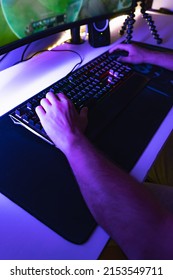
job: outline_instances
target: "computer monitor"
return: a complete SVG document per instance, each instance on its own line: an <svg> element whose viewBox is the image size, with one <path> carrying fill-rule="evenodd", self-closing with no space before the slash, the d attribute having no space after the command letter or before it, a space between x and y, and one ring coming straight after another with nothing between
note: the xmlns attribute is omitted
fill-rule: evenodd
<svg viewBox="0 0 173 280"><path fill-rule="evenodd" d="M34 41L56 33L62 31L100 20L112 18L119 15L129 13L133 4L133 0L24 0L0 0L0 55L8 52L23 45L30 43Z"/></svg>

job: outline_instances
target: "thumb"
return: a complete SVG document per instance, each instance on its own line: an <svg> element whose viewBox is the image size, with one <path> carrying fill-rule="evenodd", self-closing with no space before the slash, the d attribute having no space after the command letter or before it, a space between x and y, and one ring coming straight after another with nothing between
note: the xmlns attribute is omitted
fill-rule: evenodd
<svg viewBox="0 0 173 280"><path fill-rule="evenodd" d="M132 63L132 58L130 57L125 57L121 56L117 58L117 61L120 62Z"/></svg>
<svg viewBox="0 0 173 280"><path fill-rule="evenodd" d="M80 116L82 119L86 119L88 114L88 108L87 107L83 107L80 112Z"/></svg>
<svg viewBox="0 0 173 280"><path fill-rule="evenodd" d="M88 124L88 108L87 107L83 107L80 112L80 127L82 132L84 132L85 131Z"/></svg>

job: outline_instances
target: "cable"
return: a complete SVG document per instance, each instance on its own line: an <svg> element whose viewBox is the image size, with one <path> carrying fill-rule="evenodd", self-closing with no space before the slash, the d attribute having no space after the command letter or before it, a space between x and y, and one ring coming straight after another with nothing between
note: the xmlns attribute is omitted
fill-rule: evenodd
<svg viewBox="0 0 173 280"><path fill-rule="evenodd" d="M22 54L21 59L20 61L23 61L24 60L24 56L26 52L30 45L29 43L25 48ZM9 53L10 52L6 53L0 60L0 64L2 62ZM20 62L18 62L14 64L12 65L14 65L18 63Z"/></svg>
<svg viewBox="0 0 173 280"><path fill-rule="evenodd" d="M10 52L6 53L5 53L3 57L0 59L0 64L2 62L9 53Z"/></svg>
<svg viewBox="0 0 173 280"><path fill-rule="evenodd" d="M74 71L78 66L82 64L83 60L82 56L77 52L73 50L64 50L66 49L60 50L49 50L45 49L47 50L41 50L37 52L36 52L28 58L24 59L19 61L12 65L16 65L20 63L28 61L34 57L35 56L41 53L46 52L71 52L76 54L80 58L80 62L77 63L67 75L68 75ZM28 44L24 51L22 55L22 59L24 57L24 53L25 55L27 48L28 50L29 45Z"/></svg>
<svg viewBox="0 0 173 280"><path fill-rule="evenodd" d="M27 50L31 44L32 43L28 44L27 44L23 52L21 57L21 61L25 60L24 59L24 56Z"/></svg>
<svg viewBox="0 0 173 280"><path fill-rule="evenodd" d="M26 52L30 45L29 43L25 48L22 54L20 62L21 61L25 60L24 59L24 56ZM5 54L0 60L0 64L2 62L9 53L10 52L6 53ZM14 63L13 65L15 65ZM18 63L19 63L19 62L18 61ZM17 64L17 63L16 62L16 64Z"/></svg>
<svg viewBox="0 0 173 280"><path fill-rule="evenodd" d="M71 73L80 65L82 64L83 60L82 56L80 55L81 54L73 50L49 50L52 52L62 52L60 51L65 52L70 52L74 53L80 58L80 62L79 62L74 66L70 72Z"/></svg>

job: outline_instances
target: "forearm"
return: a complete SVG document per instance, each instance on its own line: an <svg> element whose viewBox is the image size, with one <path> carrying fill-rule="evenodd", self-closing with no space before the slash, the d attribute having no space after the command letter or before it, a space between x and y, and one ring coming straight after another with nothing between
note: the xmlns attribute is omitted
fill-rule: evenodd
<svg viewBox="0 0 173 280"><path fill-rule="evenodd" d="M80 137L80 143L75 143L72 149L70 149L65 153L68 159L75 176L78 182L80 189L87 204L90 210L98 223L110 234L113 239L117 241L129 258L152 258L152 245L157 238L156 237L165 216L164 212L146 189L139 183L127 174L122 171L98 152L84 137ZM137 245L138 251L134 249ZM148 253L148 244L150 244Z"/></svg>
<svg viewBox="0 0 173 280"><path fill-rule="evenodd" d="M144 61L145 62L155 65L160 66L169 70L173 71L173 55L172 53L168 53L155 51L150 51L149 50L148 55L145 56Z"/></svg>

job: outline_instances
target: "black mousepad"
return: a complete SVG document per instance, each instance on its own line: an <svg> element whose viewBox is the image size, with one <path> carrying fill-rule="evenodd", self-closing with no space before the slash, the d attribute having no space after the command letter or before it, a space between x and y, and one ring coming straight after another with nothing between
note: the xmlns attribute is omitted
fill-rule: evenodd
<svg viewBox="0 0 173 280"><path fill-rule="evenodd" d="M66 239L77 244L82 244L88 239L95 227L96 223L89 211L83 199L70 167L64 155L59 150L43 141L33 134L20 126L14 125L8 115L6 115L0 118L0 153L1 157L0 166L0 191L9 198L28 212Z"/></svg>
<svg viewBox="0 0 173 280"><path fill-rule="evenodd" d="M152 76L152 78L145 87L119 116L108 126L104 130L95 140L95 144L112 160L122 168L128 172L130 172L144 151L159 127L173 105L173 72L160 68L153 67L152 65L139 65L134 67L141 73Z"/></svg>

